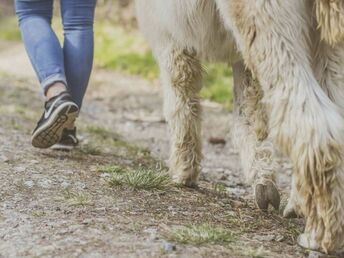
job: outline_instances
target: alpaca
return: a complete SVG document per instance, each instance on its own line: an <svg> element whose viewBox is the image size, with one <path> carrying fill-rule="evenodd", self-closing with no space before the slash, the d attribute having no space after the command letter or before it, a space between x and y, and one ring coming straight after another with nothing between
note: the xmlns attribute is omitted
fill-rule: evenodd
<svg viewBox="0 0 344 258"><path fill-rule="evenodd" d="M341 250L344 246L344 166L343 162L344 126L343 114L344 78L343 11L343 0L240 0L135 0L140 29L149 42L160 69L164 96L164 113L169 125L171 136L171 146L170 169L176 182L189 186L196 186L202 157L201 130L201 108L199 94L202 87L203 72L201 61L224 62L232 65L234 74L235 124L232 131L234 144L238 147L243 170L248 181L253 184L256 202L261 209L267 209L270 204L278 209L280 201L280 196L275 183L275 173L278 167L274 157L274 146L289 157L293 164L292 189L290 199L285 211L286 216L293 213L302 214L306 220L305 232L299 237L298 242L302 247L329 252Z"/></svg>

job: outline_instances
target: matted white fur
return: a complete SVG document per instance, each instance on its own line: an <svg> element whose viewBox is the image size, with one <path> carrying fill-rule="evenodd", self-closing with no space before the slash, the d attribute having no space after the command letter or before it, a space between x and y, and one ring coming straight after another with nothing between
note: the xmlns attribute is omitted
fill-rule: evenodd
<svg viewBox="0 0 344 258"><path fill-rule="evenodd" d="M161 78L164 90L165 114L171 130L171 157L170 168L176 181L188 185L196 184L200 169L201 157L201 109L199 101L199 92L202 86L202 71L200 60L234 63L236 107L235 115L236 121L233 130L234 142L239 148L244 171L248 179L254 180L257 204L263 209L270 203L278 208L279 196L274 183L274 173L277 169L270 140L284 153L290 157L294 167L292 194L288 209L304 215L306 219L306 230L298 240L302 246L329 252L344 248L344 177L343 154L344 135L343 102L344 91L343 68L344 58L343 45L338 41L343 28L337 28L333 22L328 26L329 14L337 11L332 8L326 9L326 4L334 1L341 4L341 0L191 0L136 0L138 18L141 30L149 42L161 69ZM337 21L342 19L341 13L336 12Z"/></svg>

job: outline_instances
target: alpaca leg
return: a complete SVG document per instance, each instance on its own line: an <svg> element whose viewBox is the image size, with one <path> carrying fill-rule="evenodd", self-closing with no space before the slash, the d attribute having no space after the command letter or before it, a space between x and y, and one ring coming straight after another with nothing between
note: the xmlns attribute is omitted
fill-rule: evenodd
<svg viewBox="0 0 344 258"><path fill-rule="evenodd" d="M314 32L312 36L312 42L314 42L312 57L313 59L313 68L315 76L323 89L334 103L344 112L344 74L343 70L344 64L344 43L337 44L336 46L332 46L321 40L320 35L317 29L317 24L313 24ZM290 218L297 216L301 216L300 211L300 207L303 204L299 204L301 198L297 196L297 192L295 183L293 183L289 200L284 212L284 216Z"/></svg>
<svg viewBox="0 0 344 258"><path fill-rule="evenodd" d="M161 76L164 93L164 111L167 122L168 122L171 135L171 145L170 170L176 182L191 187L196 185L200 169L200 165L202 156L201 151L201 109L199 95L202 85L202 70L200 62L196 59L195 54L184 49L173 48L159 52L156 54L161 71Z"/></svg>
<svg viewBox="0 0 344 258"><path fill-rule="evenodd" d="M261 102L262 96L262 92L260 86L253 79L250 71L246 70L243 62L239 62L233 65L234 87L235 102L234 119L234 125L232 131L232 137L234 145L239 151L242 166L247 182L253 185L256 203L259 208L263 210L267 210L270 203L275 209L279 209L280 200L280 196L275 184L275 173L277 168L277 164L274 159L274 149L272 145L267 139L268 134L267 121L264 108Z"/></svg>
<svg viewBox="0 0 344 258"><path fill-rule="evenodd" d="M338 109L321 88L313 73L309 58L310 54L308 37L310 25L308 20L311 16L308 1L290 0L261 1L244 0L240 1L232 0L217 0L218 5L226 24L234 34L243 55L246 64L258 79L264 92L264 101L269 111L269 122L270 134L279 148L292 159L295 171L295 183L298 194L305 202L302 208L302 212L306 218L306 226L305 233L300 238L300 244L306 247L323 250L327 252L336 250L344 246L344 196L344 174L342 160L344 125L344 121Z"/></svg>

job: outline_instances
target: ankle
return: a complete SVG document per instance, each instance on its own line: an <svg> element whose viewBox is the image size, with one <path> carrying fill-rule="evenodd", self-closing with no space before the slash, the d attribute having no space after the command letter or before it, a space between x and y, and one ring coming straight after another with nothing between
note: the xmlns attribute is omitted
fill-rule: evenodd
<svg viewBox="0 0 344 258"><path fill-rule="evenodd" d="M60 82L56 82L50 86L46 92L46 99L47 101L63 92L67 91L66 85Z"/></svg>

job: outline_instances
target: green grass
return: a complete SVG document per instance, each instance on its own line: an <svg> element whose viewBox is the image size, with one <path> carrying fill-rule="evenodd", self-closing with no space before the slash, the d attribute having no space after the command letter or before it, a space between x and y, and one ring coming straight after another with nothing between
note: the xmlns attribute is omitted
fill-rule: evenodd
<svg viewBox="0 0 344 258"><path fill-rule="evenodd" d="M167 189L173 185L171 178L164 172L151 169L143 168L133 169L129 169L118 166L104 166L106 167L101 167L97 170L102 173L107 173L112 175L109 181L111 186L116 186L127 187L134 190L163 190Z"/></svg>
<svg viewBox="0 0 344 258"><path fill-rule="evenodd" d="M231 243L234 239L232 232L222 228L213 225L207 224L202 224L200 225L190 225L179 228L172 229L165 233L164 238L169 241L174 243L194 245L211 244L226 244Z"/></svg>
<svg viewBox="0 0 344 258"><path fill-rule="evenodd" d="M159 75L159 70L154 58L145 41L136 33L130 32L126 32L123 28L103 22L104 23L98 23L95 28L96 40L95 63L99 66L105 68L118 70L127 73L131 75L140 76L150 80L158 79ZM232 95L232 70L225 64L205 64L206 75L205 76L205 84L201 94L204 99L208 99L223 104L229 111L232 107L233 98Z"/></svg>
<svg viewBox="0 0 344 258"><path fill-rule="evenodd" d="M7 17L5 18L0 18L0 38L1 40L14 41L19 41L21 38L20 30L19 30L16 18L14 17Z"/></svg>
<svg viewBox="0 0 344 258"><path fill-rule="evenodd" d="M72 205L81 206L85 206L91 203L90 197L87 195L82 193L70 191L71 190L65 190L63 194L65 200L69 201L71 204Z"/></svg>
<svg viewBox="0 0 344 258"><path fill-rule="evenodd" d="M125 31L123 28L104 22L98 22L95 26L95 64L101 67L118 70L133 75L141 76L147 79L156 79L159 74L158 68L152 55L148 48L148 47L144 40L135 33Z"/></svg>
<svg viewBox="0 0 344 258"><path fill-rule="evenodd" d="M95 65L102 68L111 69L132 75L139 76L149 80L154 80L159 78L159 70L154 58L145 40L139 36L139 32L129 32L117 25L107 22L99 20L95 22ZM205 64L205 69L207 73L205 77L205 84L201 94L202 98L211 100L224 105L229 110L231 110L233 101L232 90L232 73L230 68L224 64ZM20 40L20 33L18 28L16 19L12 17L0 20L0 39L7 40ZM53 26L56 30L59 40L63 41L61 21L59 17L53 20Z"/></svg>

